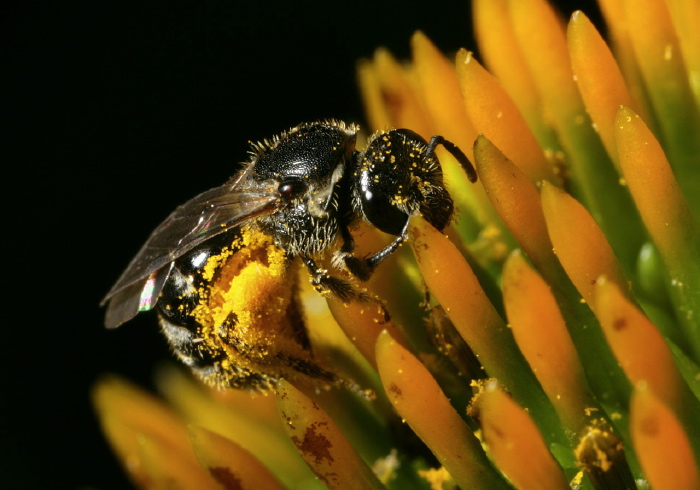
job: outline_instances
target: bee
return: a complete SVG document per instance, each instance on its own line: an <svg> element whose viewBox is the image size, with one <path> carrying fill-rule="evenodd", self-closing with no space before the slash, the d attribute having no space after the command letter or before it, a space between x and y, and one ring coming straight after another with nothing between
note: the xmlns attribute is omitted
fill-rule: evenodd
<svg viewBox="0 0 700 490"><path fill-rule="evenodd" d="M250 158L236 175L223 185L204 192L179 207L157 227L101 303L106 306L106 328L115 328L142 311L157 309L162 331L177 356L207 383L221 387L245 388L264 391L272 389L279 378L301 375L334 384L339 378L314 359L299 300L298 269L305 267L315 288L323 294L334 294L343 299L363 299L351 282L318 265L330 256L331 268L362 281L367 281L379 264L394 252L407 237L410 216L420 214L437 229L446 227L453 213L454 203L443 182L442 169L434 150L440 144L458 160L473 183L477 174L462 150L439 135L428 141L409 129L393 129L373 134L364 150L356 149L358 126L334 120L301 124L261 143L251 143ZM385 247L367 257L356 257L352 229L360 220L396 238Z"/></svg>

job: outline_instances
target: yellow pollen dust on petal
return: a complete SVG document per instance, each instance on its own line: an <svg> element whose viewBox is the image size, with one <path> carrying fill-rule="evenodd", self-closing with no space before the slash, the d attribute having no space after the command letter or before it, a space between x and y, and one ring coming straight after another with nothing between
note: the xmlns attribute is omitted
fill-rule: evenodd
<svg viewBox="0 0 700 490"><path fill-rule="evenodd" d="M683 428L673 413L653 392L645 383L639 383L632 395L630 411L631 433L633 446L651 486L657 490L688 490L700 488L700 472L690 444Z"/></svg>
<svg viewBox="0 0 700 490"><path fill-rule="evenodd" d="M377 361L380 376L386 392L395 409L403 419L431 450L461 488L486 488L493 489L508 488L508 486L492 467L473 432L456 411L437 383L421 362L411 353L395 341L385 332L379 336L377 344Z"/></svg>
<svg viewBox="0 0 700 490"><path fill-rule="evenodd" d="M549 451L536 426L527 412L502 390L495 381L490 381L475 401L480 417L480 423L488 452L501 470L518 489L569 489L568 482L562 470Z"/></svg>
<svg viewBox="0 0 700 490"><path fill-rule="evenodd" d="M477 131L484 135L504 152L527 176L534 183L544 180L557 181L554 170L517 107L498 81L481 66L468 51L461 49L456 58L457 74L466 110Z"/></svg>
<svg viewBox="0 0 700 490"><path fill-rule="evenodd" d="M582 205L567 193L545 182L542 186L541 193L542 206L550 237L558 258L570 278L583 298L591 304L594 297L596 280L601 276L618 285L624 291L628 291L628 286L623 272L605 235L592 217Z"/></svg>

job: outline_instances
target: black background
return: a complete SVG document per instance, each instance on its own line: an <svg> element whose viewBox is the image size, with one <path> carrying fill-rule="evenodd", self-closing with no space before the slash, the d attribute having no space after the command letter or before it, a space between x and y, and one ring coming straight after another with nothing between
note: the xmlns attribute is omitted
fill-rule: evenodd
<svg viewBox="0 0 700 490"><path fill-rule="evenodd" d="M474 49L468 0L450 1L263 2L220 0L129 3L112 0L97 2L4 2L0 8L1 94L4 230L2 273L4 290L0 353L0 488L125 488L129 486L100 433L89 402L89 389L103 373L118 373L148 388L155 363L171 357L152 314L144 314L116 331L105 331L98 303L154 227L179 203L223 182L246 157L247 141L262 139L304 121L333 117L363 123L362 109L355 82L355 61L371 55L377 46L387 46L399 57L407 58L412 31L422 29L445 53L462 47ZM565 15L580 7L600 25L597 9L591 0L558 3Z"/></svg>

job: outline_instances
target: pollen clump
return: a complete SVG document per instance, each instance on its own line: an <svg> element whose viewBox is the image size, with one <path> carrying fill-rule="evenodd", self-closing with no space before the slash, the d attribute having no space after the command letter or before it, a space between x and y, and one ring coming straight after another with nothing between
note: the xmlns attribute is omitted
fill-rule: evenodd
<svg viewBox="0 0 700 490"><path fill-rule="evenodd" d="M202 275L209 283L200 290L200 301L192 313L201 327L200 334L206 349L220 359L221 369L208 381L218 385L248 385L253 378L264 390L276 379L307 363L311 367L310 354L304 324L299 308L296 267L270 237L254 228L244 227L231 245L209 259Z"/></svg>

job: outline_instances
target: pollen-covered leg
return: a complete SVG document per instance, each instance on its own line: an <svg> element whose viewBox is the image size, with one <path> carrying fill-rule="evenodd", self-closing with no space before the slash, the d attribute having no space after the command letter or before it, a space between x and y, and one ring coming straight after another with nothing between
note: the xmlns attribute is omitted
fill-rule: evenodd
<svg viewBox="0 0 700 490"><path fill-rule="evenodd" d="M311 276L311 280L312 284L317 291L321 293L329 292L338 296L339 298L349 300L359 298L361 295L349 282L329 274L327 270L319 267L314 260L308 257L302 257L303 260Z"/></svg>

